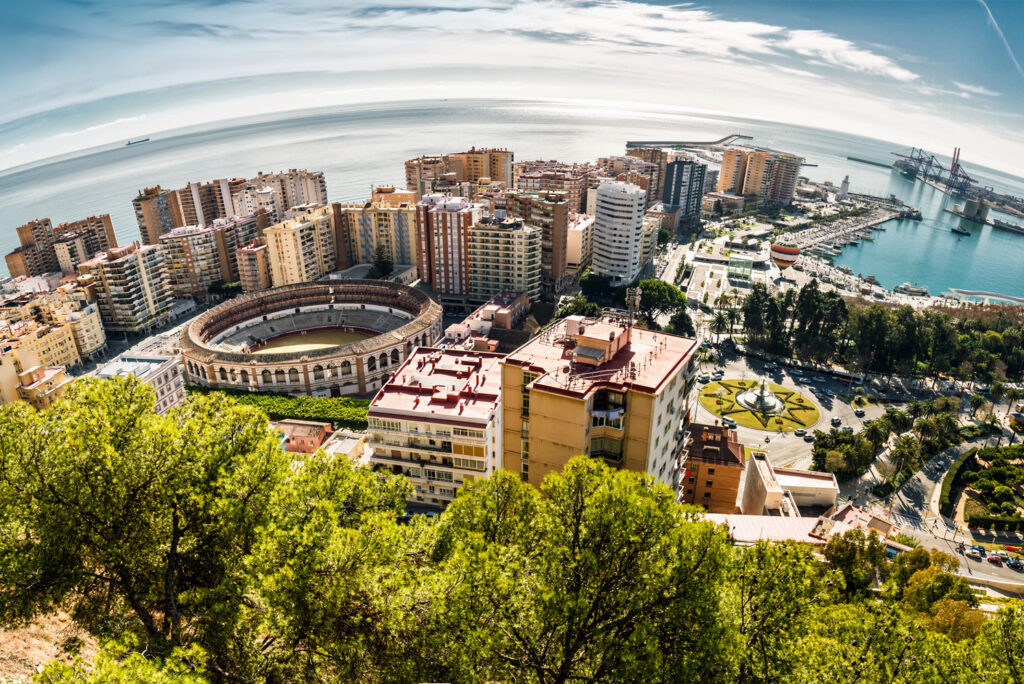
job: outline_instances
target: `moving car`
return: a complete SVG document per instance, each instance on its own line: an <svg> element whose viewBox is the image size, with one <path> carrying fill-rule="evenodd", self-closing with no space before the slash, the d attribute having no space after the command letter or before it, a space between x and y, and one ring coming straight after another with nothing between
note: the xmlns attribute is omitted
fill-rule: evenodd
<svg viewBox="0 0 1024 684"><path fill-rule="evenodd" d="M803 438L805 442L813 442L815 438L813 434L806 434Z"/></svg>
<svg viewBox="0 0 1024 684"><path fill-rule="evenodd" d="M827 379L823 376L818 375L820 376L814 376L813 381L819 383L823 383L827 382Z"/></svg>
<svg viewBox="0 0 1024 684"><path fill-rule="evenodd" d="M808 433L807 432L805 428L799 428L794 431L794 435L801 437Z"/></svg>
<svg viewBox="0 0 1024 684"><path fill-rule="evenodd" d="M865 410L860 408L858 408L854 410L855 417L862 418L865 416Z"/></svg>
<svg viewBox="0 0 1024 684"><path fill-rule="evenodd" d="M834 427L838 427L841 425L842 421L840 417L836 416L834 416L831 420L831 425Z"/></svg>
<svg viewBox="0 0 1024 684"><path fill-rule="evenodd" d="M723 418L723 424L729 428L733 429L737 427L737 423L734 419L728 418Z"/></svg>
<svg viewBox="0 0 1024 684"><path fill-rule="evenodd" d="M1009 568L1020 571L1024 569L1024 563L1018 558L1010 558L1006 564Z"/></svg>
<svg viewBox="0 0 1024 684"><path fill-rule="evenodd" d="M1003 561L1002 557L994 553L993 553L988 556L987 560L992 563L997 564L1001 564Z"/></svg>

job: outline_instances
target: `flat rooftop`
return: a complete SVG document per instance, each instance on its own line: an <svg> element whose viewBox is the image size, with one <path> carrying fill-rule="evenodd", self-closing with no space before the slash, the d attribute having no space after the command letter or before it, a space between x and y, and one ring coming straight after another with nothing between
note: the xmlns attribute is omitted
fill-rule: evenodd
<svg viewBox="0 0 1024 684"><path fill-rule="evenodd" d="M774 473L777 480L783 489L818 488L831 490L839 488L833 474L829 473L775 467Z"/></svg>
<svg viewBox="0 0 1024 684"><path fill-rule="evenodd" d="M107 363L95 371L95 375L102 378L134 376L145 379L150 374L158 370L173 359L173 357L152 356L148 357L138 356L121 356Z"/></svg>
<svg viewBox="0 0 1024 684"><path fill-rule="evenodd" d="M500 362L505 355L495 353L421 347L417 349L379 391L370 404L369 415L373 417L424 420L442 420L453 423L463 422L481 426L491 420L498 408L501 391L501 375Z"/></svg>
<svg viewBox="0 0 1024 684"><path fill-rule="evenodd" d="M572 317L559 321L506 357L505 362L541 374L530 385L535 388L555 393L584 396L597 386L630 389L653 394L691 359L698 345L695 339L633 327L623 318L607 315L600 318L577 321ZM606 340L613 335L628 335L627 339L613 356L597 366L574 361L574 356L590 357L592 348L586 342L590 340ZM570 327L579 324L584 332L576 333Z"/></svg>
<svg viewBox="0 0 1024 684"><path fill-rule="evenodd" d="M726 526L735 543L753 544L760 540L780 542L789 540L823 546L827 541L813 534L818 523L818 517L785 517L758 515L709 514L703 516L709 521Z"/></svg>

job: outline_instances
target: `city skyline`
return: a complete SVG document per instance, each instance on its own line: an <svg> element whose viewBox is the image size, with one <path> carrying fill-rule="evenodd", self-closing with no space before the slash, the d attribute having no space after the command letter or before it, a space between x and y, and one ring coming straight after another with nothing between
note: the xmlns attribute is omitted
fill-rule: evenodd
<svg viewBox="0 0 1024 684"><path fill-rule="evenodd" d="M443 97L515 97L592 102L597 112L649 102L652 115L665 111L724 114L831 129L943 150L954 142L970 152L970 160L1022 176L1024 77L1017 55L1024 50L1020 36L1002 30L1024 20L1022 7L1008 2L942 4L942 11L928 12L929 3L883 3L793 7L780 3L717 3L711 8L615 0L561 3L533 0L508 7L490 3L355 3L339 9L311 0L282 11L263 1L221 0L135 3L49 0L11 9L3 48L9 97L0 128L0 168L8 168L64 153L176 128L274 112L361 103ZM907 42L907 29L912 26L930 40ZM27 48L46 43L46 55Z"/></svg>

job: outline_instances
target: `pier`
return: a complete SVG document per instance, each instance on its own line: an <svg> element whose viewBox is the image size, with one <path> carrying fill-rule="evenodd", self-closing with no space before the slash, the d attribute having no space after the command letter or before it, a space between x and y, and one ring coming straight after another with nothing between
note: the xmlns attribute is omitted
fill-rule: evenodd
<svg viewBox="0 0 1024 684"><path fill-rule="evenodd" d="M879 224L883 223L899 216L898 212L886 209L877 208L863 216L840 219L829 223L818 225L788 234L786 238L802 249L807 249L827 243L834 243L838 241L843 246L852 241L862 239L861 233L875 228Z"/></svg>
<svg viewBox="0 0 1024 684"><path fill-rule="evenodd" d="M951 288L950 292L958 298L964 300L968 300L973 298L980 299L987 303L992 301L999 302L1004 302L1024 306L1024 297L1010 295L1006 295L984 291L967 290L955 288Z"/></svg>
<svg viewBox="0 0 1024 684"><path fill-rule="evenodd" d="M626 141L626 149L646 148L681 147L719 147L733 144L738 140L751 140L752 136L737 134L733 134L714 141Z"/></svg>

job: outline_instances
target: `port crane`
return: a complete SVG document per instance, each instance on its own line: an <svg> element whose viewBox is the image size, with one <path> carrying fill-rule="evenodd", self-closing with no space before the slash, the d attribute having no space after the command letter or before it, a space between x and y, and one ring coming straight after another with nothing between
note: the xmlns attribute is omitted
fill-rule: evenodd
<svg viewBox="0 0 1024 684"><path fill-rule="evenodd" d="M952 161L948 168L944 165L932 154L928 153L924 150L914 147L909 154L894 152L894 156L899 157L894 165L906 175L914 177L920 176L926 179L938 182L944 180L946 192L959 196L966 195L971 185L979 182L967 173L960 161L960 147L954 148Z"/></svg>

